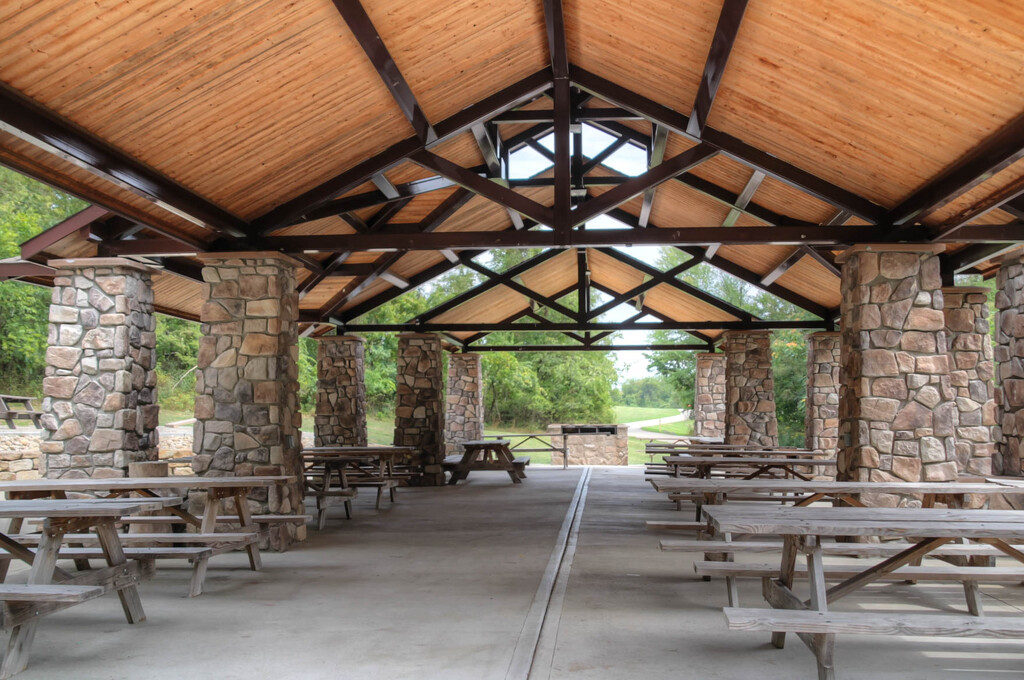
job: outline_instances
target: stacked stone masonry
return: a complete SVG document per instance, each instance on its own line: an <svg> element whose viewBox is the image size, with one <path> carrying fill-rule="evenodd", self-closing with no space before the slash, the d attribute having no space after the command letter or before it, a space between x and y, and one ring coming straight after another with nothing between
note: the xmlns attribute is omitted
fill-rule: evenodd
<svg viewBox="0 0 1024 680"><path fill-rule="evenodd" d="M315 446L365 446L367 442L366 397L364 378L364 341L359 336L325 336L318 338L318 373L316 410L314 418Z"/></svg>
<svg viewBox="0 0 1024 680"><path fill-rule="evenodd" d="M158 414L155 365L155 327L151 273L147 267L119 258L95 258L91 259L50 261L56 270L49 314L49 330L42 404L44 436L40 446L44 475L50 478L125 477L129 463L156 459Z"/></svg>
<svg viewBox="0 0 1024 680"><path fill-rule="evenodd" d="M997 309L995 360L998 364L999 382L997 429L995 433L998 449L997 459L994 463L994 471L1013 476L1022 476L1021 460L1024 438L1024 260L1018 255L1002 261L997 274L996 305Z"/></svg>
<svg viewBox="0 0 1024 680"><path fill-rule="evenodd" d="M811 334L807 338L808 358L807 362L808 374L805 420L806 447L811 450L826 452L834 456L838 452L839 422L839 390L841 354L840 332L820 332Z"/></svg>
<svg viewBox="0 0 1024 680"><path fill-rule="evenodd" d="M726 414L725 443L763 447L778 447L778 431L774 395L774 385L771 358L771 331L728 331L723 334L723 346L726 357Z"/></svg>
<svg viewBox="0 0 1024 680"><path fill-rule="evenodd" d="M722 353L701 353L696 355L695 396L693 409L695 425L694 434L698 436L725 440L726 399L726 356Z"/></svg>
<svg viewBox="0 0 1024 680"><path fill-rule="evenodd" d="M946 336L950 359L950 382L954 391L957 414L955 450L957 462L961 473L977 475L993 475L993 457L996 449L995 438L996 410L994 395L994 372L993 349L989 334L987 292L986 288L947 287L943 289Z"/></svg>
<svg viewBox="0 0 1024 680"><path fill-rule="evenodd" d="M460 442L483 439L484 430L484 406L483 399L481 355L470 353L458 353L449 356L447 391L446 397L447 405L445 416L445 445L446 455L460 454L463 450Z"/></svg>
<svg viewBox="0 0 1024 680"><path fill-rule="evenodd" d="M302 418L298 409L297 330L298 301L295 285L295 263L277 253L248 253L241 255L203 256L204 304L201 311L202 331L198 360L193 448L195 473L209 476L294 475L297 482L254 491L248 500L254 513L297 514L302 512L300 423ZM282 524L272 525L264 539L272 549L286 549L291 541L304 538L305 528Z"/></svg>
<svg viewBox="0 0 1024 680"><path fill-rule="evenodd" d="M561 449L565 449L569 465L628 465L628 429L627 425L550 424L547 429L553 448L558 450L551 453L551 462L553 465L562 463ZM600 428L605 432L589 434L561 434L564 428L574 428L587 429L595 427Z"/></svg>
<svg viewBox="0 0 1024 680"><path fill-rule="evenodd" d="M936 246L857 246L842 253L841 303L842 362L840 396L840 428L839 479L868 481L949 481L958 478L955 442L958 413L949 369L939 265ZM871 505L903 505L915 502L911 497L880 496L864 500Z"/></svg>
<svg viewBox="0 0 1024 680"><path fill-rule="evenodd" d="M433 334L409 334L399 334L396 373L396 409L394 439L394 445L415 447L421 451L420 460L411 461L414 470L417 474L412 481L426 486L444 484L445 478L441 465L444 427L443 394L443 358L440 337Z"/></svg>

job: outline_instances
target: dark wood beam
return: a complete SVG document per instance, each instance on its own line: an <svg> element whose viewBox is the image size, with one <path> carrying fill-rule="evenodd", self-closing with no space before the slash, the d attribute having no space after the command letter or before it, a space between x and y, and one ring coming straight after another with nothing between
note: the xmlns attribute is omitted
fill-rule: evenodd
<svg viewBox="0 0 1024 680"><path fill-rule="evenodd" d="M743 189L730 209L722 224L723 227L733 227L740 216L752 201L754 195L766 177L765 173L755 169ZM721 245L720 243L710 245L707 252L709 256L713 256ZM771 222L768 224L776 224L776 222Z"/></svg>
<svg viewBox="0 0 1024 680"><path fill-rule="evenodd" d="M541 110L525 110L507 111L496 116L492 121L497 124L554 123L554 113L552 109L543 109ZM590 122L632 120L644 120L641 116L622 108L608 107L596 108L580 108L578 118L582 122Z"/></svg>
<svg viewBox="0 0 1024 680"><path fill-rule="evenodd" d="M928 213L935 211L1012 164L1024 157L1024 116L1023 114L983 142L964 157L904 200L889 213L887 220L897 225L909 223Z"/></svg>
<svg viewBox="0 0 1024 680"><path fill-rule="evenodd" d="M561 0L543 0L544 13L550 60L554 80L569 79L569 66L563 9ZM556 105L558 96L556 92Z"/></svg>
<svg viewBox="0 0 1024 680"><path fill-rule="evenodd" d="M663 162L668 140L669 130L662 126L655 124L652 145L648 147L648 169L654 168ZM645 190L638 222L641 228L646 228L649 221L655 195L656 187Z"/></svg>
<svg viewBox="0 0 1024 680"><path fill-rule="evenodd" d="M779 321L760 320L750 321L671 321L620 323L602 323L554 322L548 321L533 323L425 323L399 324L344 324L345 332L467 332L530 331L549 332L573 331L577 333L634 330L759 330L782 329L815 329L830 326L830 322L819 320Z"/></svg>
<svg viewBox="0 0 1024 680"><path fill-rule="evenodd" d="M503 285L517 276L549 260L560 253L556 250L548 250L514 266L505 272L491 276L479 284L422 313L409 322L423 322L436 317L498 286ZM470 261L475 255L464 254L460 259L460 263L464 264Z"/></svg>
<svg viewBox="0 0 1024 680"><path fill-rule="evenodd" d="M834 185L810 173L749 145L736 138L709 127L705 127L701 140L712 145L731 158L760 170L773 177L837 207L848 209L854 214L868 221L877 222L885 219L885 209L851 192ZM674 132L693 138L687 131L689 121L688 117L574 65L570 69L570 76L575 85L612 103L632 111L652 121L668 127Z"/></svg>
<svg viewBox="0 0 1024 680"><path fill-rule="evenodd" d="M932 231L936 238L947 238L964 226L979 219L993 210L1002 208L1013 214L1013 202L1024 196L1024 177L1017 180L963 210L945 221ZM1024 215L1016 215L1016 219L1021 219Z"/></svg>
<svg viewBox="0 0 1024 680"><path fill-rule="evenodd" d="M712 147L700 144L677 155L652 168L643 174L626 181L596 197L591 199L572 212L572 225L576 226L605 213L667 180L682 174L715 156L718 152Z"/></svg>
<svg viewBox="0 0 1024 680"><path fill-rule="evenodd" d="M167 256L191 256L205 251L187 245L173 239L165 238L149 238L145 239L137 239L110 241L101 243L98 248L99 255L103 257L122 256L146 256L150 257Z"/></svg>
<svg viewBox="0 0 1024 680"><path fill-rule="evenodd" d="M32 277L45 278L54 276L56 270L43 264L27 261L0 261L0 281L25 277Z"/></svg>
<svg viewBox="0 0 1024 680"><path fill-rule="evenodd" d="M570 352L587 351L604 352L627 351L708 351L708 344L640 344L618 345L582 344L572 345L536 345L524 344L522 345L475 345L463 351L474 352Z"/></svg>
<svg viewBox="0 0 1024 680"><path fill-rule="evenodd" d="M234 215L156 171L136 159L81 129L40 105L4 87L0 87L0 129L84 169L90 173L118 185L176 215L196 224L210 228L214 233L236 237L247 237L248 224Z"/></svg>
<svg viewBox="0 0 1024 680"><path fill-rule="evenodd" d="M694 137L701 138L723 75L747 5L747 0L725 0L721 11L705 64L697 95L688 121L687 132Z"/></svg>
<svg viewBox="0 0 1024 680"><path fill-rule="evenodd" d="M627 138L619 137L591 159L584 164L582 173L586 174L601 164L630 141Z"/></svg>
<svg viewBox="0 0 1024 680"><path fill-rule="evenodd" d="M320 272L314 272L296 288L301 301L310 291L326 278L336 274L339 268L351 255L351 251L345 251L331 257L323 264Z"/></svg>
<svg viewBox="0 0 1024 680"><path fill-rule="evenodd" d="M426 151L420 151L411 156L411 160L418 164L452 180L462 186L506 208L512 209L541 224L552 226L554 221L552 209L542 205L501 185L481 177L477 174L442 157Z"/></svg>
<svg viewBox="0 0 1024 680"><path fill-rule="evenodd" d="M758 319L749 312L702 290L686 282L655 268L640 260L614 249L608 248L601 248L600 252L627 265L664 284L674 288L692 297L715 307L742 320Z"/></svg>
<svg viewBox="0 0 1024 680"><path fill-rule="evenodd" d="M401 110L413 128L418 138L425 144L430 144L437 140L437 134L427 119L408 84L401 73L361 3L357 0L334 0L334 4Z"/></svg>
<svg viewBox="0 0 1024 680"><path fill-rule="evenodd" d="M570 134L572 102L571 88L567 75L567 61L566 64L566 76L555 77L554 86L555 126L554 139L554 194L553 213L554 221L551 225L557 233L567 239L572 226L570 216L572 210L571 148ZM557 5L560 23L561 5L560 0L545 0L546 13L550 5ZM564 26L561 47L564 56ZM549 32L551 21L549 16Z"/></svg>
<svg viewBox="0 0 1024 680"><path fill-rule="evenodd" d="M1002 243L998 244L976 244L967 246L945 256L945 263L954 271L959 273L1020 247L1020 244L1011 244Z"/></svg>
<svg viewBox="0 0 1024 680"><path fill-rule="evenodd" d="M111 214L103 207L92 205L80 211L22 243L20 247L21 258L27 260L40 253L61 240L93 225Z"/></svg>
<svg viewBox="0 0 1024 680"><path fill-rule="evenodd" d="M482 266L468 258L462 262L468 268L492 280L496 279L500 280L502 285L570 319L575 317L574 312L557 302L557 296L549 297L541 294L516 281L516 276L504 276Z"/></svg>
<svg viewBox="0 0 1024 680"><path fill-rule="evenodd" d="M702 226L637 230L629 229L572 231L568 243L563 243L554 232L542 230L506 231L454 231L434 234L412 233L407 230L378 234L374 233L337 235L301 235L263 238L257 243L260 248L287 252L359 250L423 250L507 248L582 247L642 245L658 246L724 244L750 245L757 244L791 245L844 246L868 243L931 243L931 237L922 230L894 240L894 227L890 225L843 226L831 227L782 224L770 227L738 227ZM953 237L939 242L961 243L965 242L1018 243L1024 224L1014 223L1006 225L972 225L964 228ZM183 247L181 253L195 252Z"/></svg>
<svg viewBox="0 0 1024 680"><path fill-rule="evenodd" d="M395 144L378 154L352 167L266 213L252 222L254 231L263 234L301 219L305 215L368 181L374 176L406 160L413 154L425 148L419 137L410 137ZM438 144L472 128L474 124L486 121L503 111L540 94L551 85L551 70L546 68L529 76L434 125Z"/></svg>
<svg viewBox="0 0 1024 680"><path fill-rule="evenodd" d="M622 293L618 293L611 289L604 287L602 291L609 295L612 299L589 311L587 319L595 319L614 308L631 300L662 283L662 279L658 277L649 277L644 282ZM667 276L675 278L681 273L699 264L704 260L699 257L695 257L663 273Z"/></svg>
<svg viewBox="0 0 1024 680"><path fill-rule="evenodd" d="M804 245L802 247L805 253L809 255L831 273L837 277L841 277L841 272L840 268L831 252L813 247Z"/></svg>

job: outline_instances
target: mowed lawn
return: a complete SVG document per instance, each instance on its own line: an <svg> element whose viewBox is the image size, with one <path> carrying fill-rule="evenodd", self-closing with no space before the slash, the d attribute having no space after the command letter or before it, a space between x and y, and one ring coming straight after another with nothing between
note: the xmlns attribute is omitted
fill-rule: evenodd
<svg viewBox="0 0 1024 680"><path fill-rule="evenodd" d="M615 406L615 423L620 424L675 416L679 414L679 410L670 408L652 408L625 406Z"/></svg>

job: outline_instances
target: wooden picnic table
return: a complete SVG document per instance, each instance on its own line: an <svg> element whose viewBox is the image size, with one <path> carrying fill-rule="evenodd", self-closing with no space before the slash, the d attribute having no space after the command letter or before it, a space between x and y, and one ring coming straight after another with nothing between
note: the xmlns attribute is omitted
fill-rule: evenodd
<svg viewBox="0 0 1024 680"><path fill-rule="evenodd" d="M809 481L809 478L797 471L795 467L836 467L839 462L835 459L812 459L760 456L664 456L667 465L674 468L674 476L679 478L682 467L693 467L696 471L695 476L709 479L714 469L728 467L755 468L743 478L753 479L774 470L780 470L786 475Z"/></svg>
<svg viewBox="0 0 1024 680"><path fill-rule="evenodd" d="M1004 575L991 567L970 567L978 576L965 576L965 568L957 568L949 580L962 581L972 616L865 612L831 612L829 607L842 598L913 563L946 544L966 539L990 545L1013 559L1024 563L1024 554L1010 544L1024 539L1024 516L1019 511L841 507L770 508L735 505L704 507L704 513L717 534L771 534L783 536L784 542L778 575L764 579L764 595L772 610L728 607L724 610L730 630L772 630L772 645L782 648L786 632L796 632L817 658L819 679L834 679L834 646L836 633L852 632L861 634L1024 637L1024 621L1019 617L982 617L977 595L977 584L988 573ZM857 536L909 538L913 543L897 554L846 575L840 583L827 588L821 537ZM810 599L806 601L792 590L798 552L806 555ZM1024 576L1023 571L1007 575L1019 582ZM884 597L888 591L876 591L872 597Z"/></svg>
<svg viewBox="0 0 1024 680"><path fill-rule="evenodd" d="M863 506L856 495L866 493L921 494L923 507L933 507L936 502L962 507L968 494L988 495L1014 493L1014 489L1002 484L986 482L873 482L788 479L728 479L666 478L649 480L657 491L670 494L689 495L697 507L697 519L701 519L701 506L706 505L721 505L727 502L730 494L770 494L771 499L791 503L796 507L807 506L818 501L829 498L854 506ZM1024 487L1017 492L1024 493Z"/></svg>
<svg viewBox="0 0 1024 680"><path fill-rule="evenodd" d="M26 584L0 584L0 600L3 604L2 627L10 634L0 673L0 678L7 679L27 667L36 628L41 617L116 590L128 623L137 623L146 619L137 587L138 582L153 571L127 561L115 523L123 515L180 504L183 499L175 497L154 499L41 499L0 502L0 518L17 519L28 517L45 518L36 551L17 537L0 533L0 546L13 558L28 562L31 566ZM106 568L73 575L55 566L66 536L73 532L94 529L107 564Z"/></svg>
<svg viewBox="0 0 1024 680"><path fill-rule="evenodd" d="M133 494L147 498L160 498L160 491L173 490L206 490L206 497L200 518L182 508L169 506L164 509L186 524L196 528L197 534L174 534L183 542L196 542L206 545L211 549L193 560L193 574L189 596L201 595L209 556L244 548L247 552L251 569L255 571L262 567L258 544L258 532L248 506L247 497L252 489L295 481L293 476L280 475L276 476L240 476L236 477L184 476L167 477L52 479L0 481L0 491L6 494L8 499L66 498L68 493L97 491L107 493L106 498L123 498ZM217 524L225 521L239 524L238 532L214 536ZM154 534L135 534L132 541L143 543L143 535L156 544L163 541L161 536ZM221 516L223 500L234 499L234 513ZM13 516L9 531L16 532L21 530L22 520ZM4 568L0 565L0 579ZM138 521L146 521L152 518L147 517Z"/></svg>
<svg viewBox="0 0 1024 680"><path fill-rule="evenodd" d="M452 473L448 483L454 485L460 480L467 478L470 472L475 470L486 471L490 470L507 472L514 484L520 484L522 479L526 477L525 467L529 462L529 457L517 458L512 454L508 440L473 440L462 442L465 452L461 455L447 456L442 465Z"/></svg>
<svg viewBox="0 0 1024 680"><path fill-rule="evenodd" d="M41 418L43 414L34 406L33 398L29 397L10 395L0 395L0 419L5 420L9 428L16 429L15 419L31 420L33 424L36 428L41 428ZM16 410L15 406L19 406Z"/></svg>
<svg viewBox="0 0 1024 680"><path fill-rule="evenodd" d="M378 510L384 490L388 491L390 502L395 503L395 491L401 482L401 477L396 473L395 460L415 455L418 451L415 447L382 445L368 446L332 446L310 447L303 450L304 484L306 489L316 497L318 529L324 529L326 522L326 515L332 499L340 499L344 504L347 518L351 518L352 501L358 488L376 488L376 506Z"/></svg>

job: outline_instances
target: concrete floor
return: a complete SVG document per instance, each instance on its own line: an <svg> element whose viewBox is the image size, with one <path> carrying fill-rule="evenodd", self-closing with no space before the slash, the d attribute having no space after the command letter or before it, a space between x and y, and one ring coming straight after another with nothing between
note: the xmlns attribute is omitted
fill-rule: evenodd
<svg viewBox="0 0 1024 680"><path fill-rule="evenodd" d="M401 489L398 504L375 512L370 493L356 499L354 520L346 521L339 506L326 528L286 554L264 553L264 571L251 573L242 553L213 559L204 596L187 600L188 568L166 564L140 589L149 620L134 627L125 623L116 597L107 596L42 620L24 680L62 677L87 679L274 678L445 679L504 679L582 471L536 467L523 485L512 486L503 473L472 473L468 484L437 489ZM691 519L644 483L641 468L592 468L577 544L563 597L553 598L546 630L531 678L755 678L767 680L816 677L813 657L793 636L784 651L768 646L766 633L728 633L720 611L725 604L725 584L698 580L692 573L693 555L658 551L659 535L643 530L644 519ZM1024 678L1024 641L841 636L836 647L839 678ZM905 591L909 609L926 604L963 612L962 590L955 586L879 585L844 606L853 609L871 604L883 590ZM1024 593L1020 587L986 587L987 613L1024 612ZM743 606L762 606L757 581L740 587Z"/></svg>

